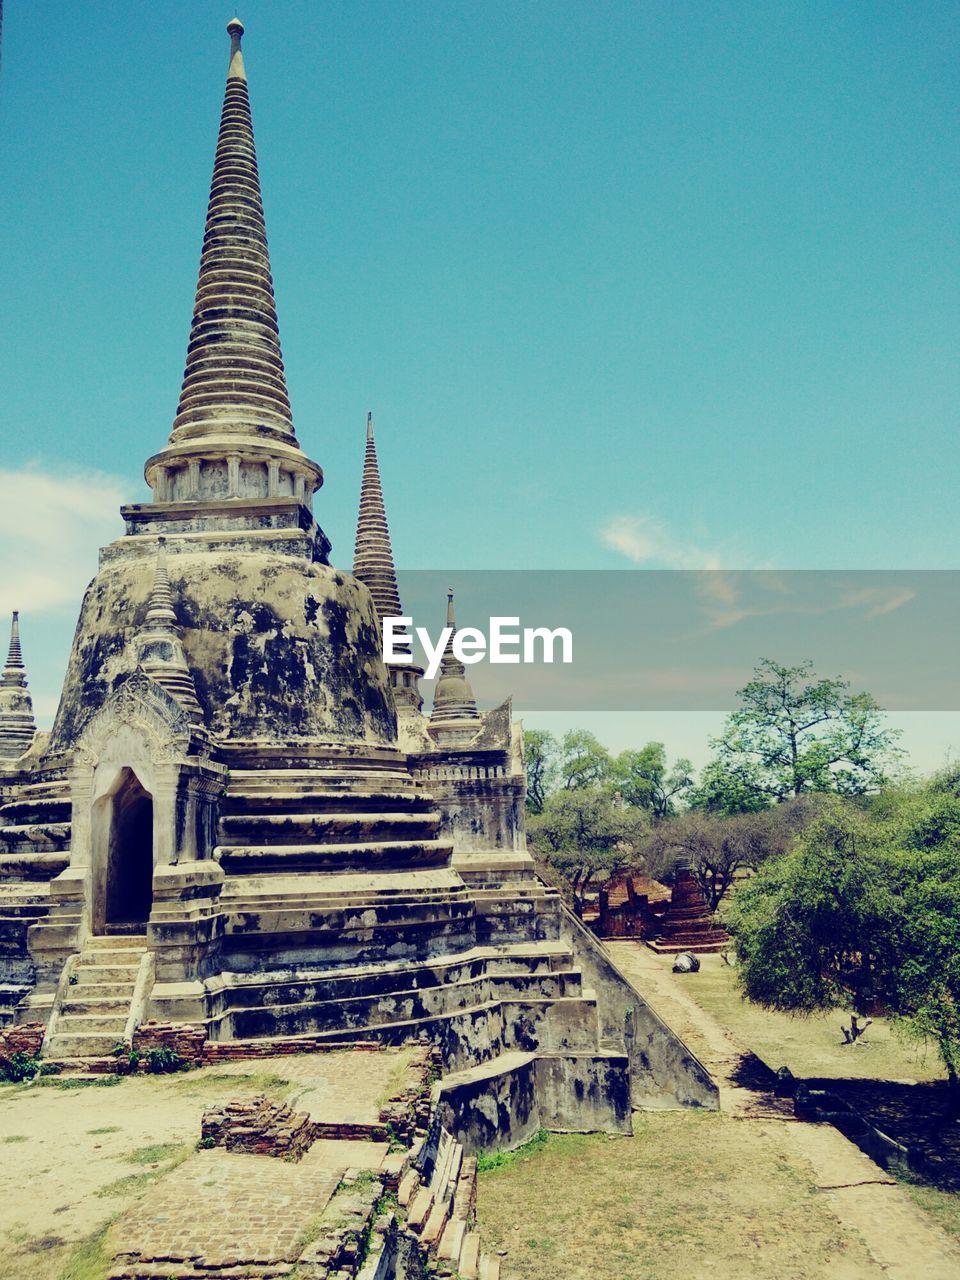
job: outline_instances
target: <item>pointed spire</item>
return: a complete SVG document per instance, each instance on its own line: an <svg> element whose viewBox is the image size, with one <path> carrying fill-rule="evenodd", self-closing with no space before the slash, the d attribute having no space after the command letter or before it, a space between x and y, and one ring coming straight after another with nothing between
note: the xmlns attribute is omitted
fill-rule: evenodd
<svg viewBox="0 0 960 1280"><path fill-rule="evenodd" d="M354 575L370 589L381 625L384 617L397 617L403 615L385 510L371 412L367 416L365 453L354 557ZM424 701L418 685L424 670L412 663L389 667L390 677L397 709L402 713L421 710Z"/></svg>
<svg viewBox="0 0 960 1280"><path fill-rule="evenodd" d="M11 632L5 674L13 669L24 669L20 639L19 622L19 611L12 611Z"/></svg>
<svg viewBox="0 0 960 1280"><path fill-rule="evenodd" d="M139 668L172 696L197 724L203 719L192 674L185 656L166 565L165 538L159 538L153 584L144 621L135 639Z"/></svg>
<svg viewBox="0 0 960 1280"><path fill-rule="evenodd" d="M210 194L197 291L183 384L170 444L212 435L248 436L260 440L268 438L296 444L282 360L247 83L241 48L242 24L234 18L227 27L232 44Z"/></svg>
<svg viewBox="0 0 960 1280"><path fill-rule="evenodd" d="M16 760L30 747L36 732L31 696L28 691L19 633L19 613L15 610L12 614L10 641L6 664L0 677L0 760Z"/></svg>
<svg viewBox="0 0 960 1280"><path fill-rule="evenodd" d="M382 491L373 427L372 413L368 413L365 454L356 537L353 572L371 591L380 618L400 616L402 612Z"/></svg>
<svg viewBox="0 0 960 1280"><path fill-rule="evenodd" d="M443 654L430 717L430 728L454 721L480 720L474 693L466 675L465 665L454 655L453 642L456 630L453 588L449 588L447 595L447 624L452 630Z"/></svg>

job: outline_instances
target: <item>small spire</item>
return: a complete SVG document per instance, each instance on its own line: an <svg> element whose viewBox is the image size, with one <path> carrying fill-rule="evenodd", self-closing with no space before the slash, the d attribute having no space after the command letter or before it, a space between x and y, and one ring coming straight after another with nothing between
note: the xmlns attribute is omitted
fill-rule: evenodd
<svg viewBox="0 0 960 1280"><path fill-rule="evenodd" d="M367 415L366 443L354 556L354 575L368 587L373 596L379 618L401 616L402 612L388 527L386 518L371 412Z"/></svg>
<svg viewBox="0 0 960 1280"><path fill-rule="evenodd" d="M19 611L13 611L11 621L10 640L6 664L0 677L0 760L15 760L25 753L33 741L36 731L31 697L28 691L19 633Z"/></svg>
<svg viewBox="0 0 960 1280"><path fill-rule="evenodd" d="M454 604L454 592L452 586L447 593L446 625L452 629L443 653L430 718L431 729L453 721L478 721L480 716L472 688L467 678L465 666L456 656L453 649L453 640L456 633L456 622Z"/></svg>
<svg viewBox="0 0 960 1280"><path fill-rule="evenodd" d="M19 611L14 610L12 614L10 643L6 665L7 669L24 667L20 642L19 623Z"/></svg>
<svg viewBox="0 0 960 1280"><path fill-rule="evenodd" d="M374 436L372 411L367 414L366 443L354 556L354 575L370 589L381 625L384 618L403 616L385 510ZM419 712L424 702L418 685L424 670L412 662L389 666L389 673L395 703L400 713Z"/></svg>
<svg viewBox="0 0 960 1280"><path fill-rule="evenodd" d="M159 538L153 584L144 621L135 639L138 667L175 699L195 723L201 722L203 717L191 671L186 660L181 634L173 604L173 596L167 570L165 538Z"/></svg>
<svg viewBox="0 0 960 1280"><path fill-rule="evenodd" d="M146 620L148 622L158 622L176 625L176 617L166 564L166 538L159 537L154 579Z"/></svg>

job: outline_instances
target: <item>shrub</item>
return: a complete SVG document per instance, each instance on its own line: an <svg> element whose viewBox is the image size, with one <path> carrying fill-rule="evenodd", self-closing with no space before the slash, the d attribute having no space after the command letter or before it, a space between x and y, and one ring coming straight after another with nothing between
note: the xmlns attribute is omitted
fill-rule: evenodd
<svg viewBox="0 0 960 1280"><path fill-rule="evenodd" d="M147 1069L150 1073L159 1074L173 1073L181 1070L184 1065L180 1055L174 1050L162 1047L149 1050L146 1055Z"/></svg>

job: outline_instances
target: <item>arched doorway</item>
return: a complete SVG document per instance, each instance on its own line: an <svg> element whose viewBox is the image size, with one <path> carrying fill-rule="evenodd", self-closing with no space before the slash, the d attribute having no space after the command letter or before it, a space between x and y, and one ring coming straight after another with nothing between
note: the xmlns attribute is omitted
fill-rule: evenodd
<svg viewBox="0 0 960 1280"><path fill-rule="evenodd" d="M104 909L105 932L145 932L152 904L153 858L153 799L130 768L123 768L115 790L109 798L110 810Z"/></svg>

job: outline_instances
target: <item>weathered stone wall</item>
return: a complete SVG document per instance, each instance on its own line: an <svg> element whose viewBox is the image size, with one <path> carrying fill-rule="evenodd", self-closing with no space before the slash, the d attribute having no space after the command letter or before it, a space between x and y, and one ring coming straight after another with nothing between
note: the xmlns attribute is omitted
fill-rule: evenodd
<svg viewBox="0 0 960 1280"><path fill-rule="evenodd" d="M585 985L596 991L601 1044L609 1049L625 1051L629 1058L633 1106L651 1109L684 1106L700 1106L715 1110L719 1108L718 1090L707 1070L674 1032L663 1022L611 960L602 946L572 913L564 909L564 932L571 945Z"/></svg>

